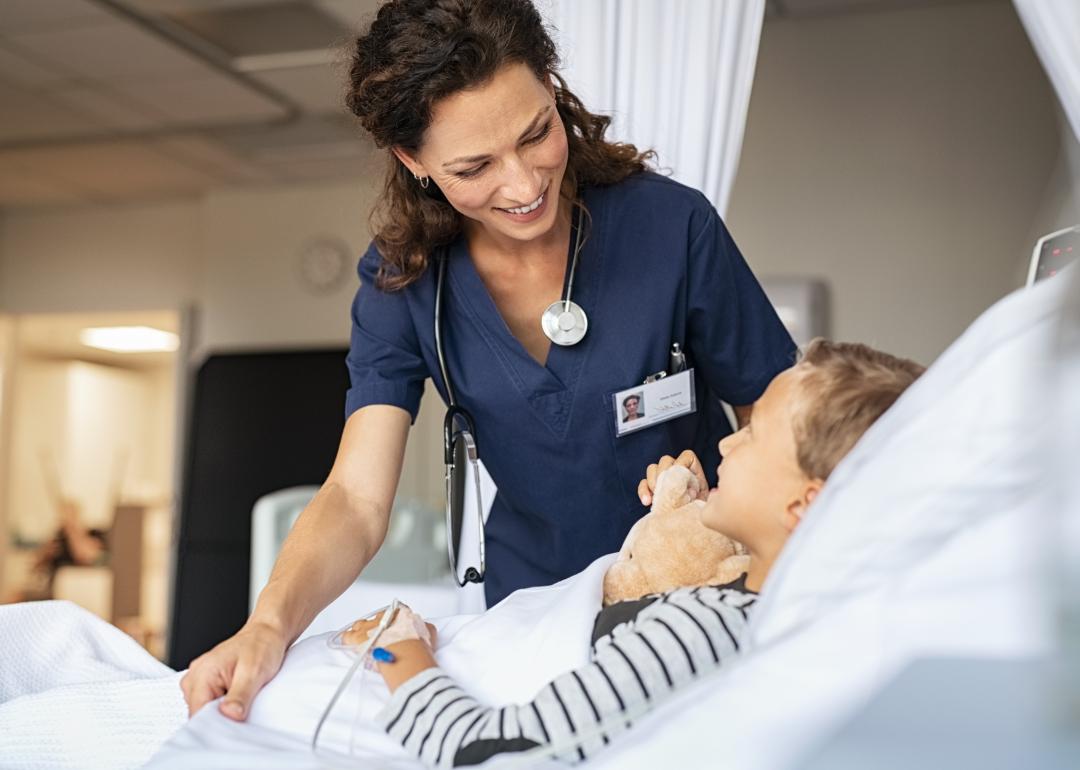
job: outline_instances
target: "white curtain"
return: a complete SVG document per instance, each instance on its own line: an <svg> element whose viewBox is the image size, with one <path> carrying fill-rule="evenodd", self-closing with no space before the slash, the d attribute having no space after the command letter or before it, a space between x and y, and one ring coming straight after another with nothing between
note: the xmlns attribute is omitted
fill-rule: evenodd
<svg viewBox="0 0 1080 770"><path fill-rule="evenodd" d="M1080 2L1076 0L1014 0L1014 4L1038 55L1055 89L1076 137L1080 142Z"/></svg>
<svg viewBox="0 0 1080 770"><path fill-rule="evenodd" d="M659 168L670 170L674 178L703 192L724 215L738 165L766 0L537 0L537 5L550 27L564 64L562 72L569 85L590 110L613 116L612 137L657 151Z"/></svg>

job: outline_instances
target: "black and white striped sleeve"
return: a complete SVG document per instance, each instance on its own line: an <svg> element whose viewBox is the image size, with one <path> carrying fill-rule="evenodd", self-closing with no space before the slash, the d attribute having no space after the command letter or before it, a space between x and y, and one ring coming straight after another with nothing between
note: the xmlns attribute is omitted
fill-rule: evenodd
<svg viewBox="0 0 1080 770"><path fill-rule="evenodd" d="M732 589L709 587L668 593L642 611L635 620L616 627L612 633L596 641L591 662L546 684L530 703L493 708L480 704L439 668L428 669L397 688L381 720L388 734L428 766L443 768L478 764L497 754L522 751L541 746L549 747L559 759L571 762L584 760L610 741L611 737L629 727L632 721L676 689L737 654L756 595Z"/></svg>

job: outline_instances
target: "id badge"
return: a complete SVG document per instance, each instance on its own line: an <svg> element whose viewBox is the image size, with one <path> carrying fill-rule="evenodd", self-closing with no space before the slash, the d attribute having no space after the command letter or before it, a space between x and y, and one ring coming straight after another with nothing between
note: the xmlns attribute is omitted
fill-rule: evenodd
<svg viewBox="0 0 1080 770"><path fill-rule="evenodd" d="M696 396L694 387L693 368L649 383L628 388L613 395L616 435L620 436L695 412L696 408Z"/></svg>

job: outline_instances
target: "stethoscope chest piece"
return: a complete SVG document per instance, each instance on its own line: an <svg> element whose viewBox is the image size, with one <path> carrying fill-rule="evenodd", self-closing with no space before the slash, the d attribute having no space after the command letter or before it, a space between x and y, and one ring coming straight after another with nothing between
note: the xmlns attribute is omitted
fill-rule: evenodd
<svg viewBox="0 0 1080 770"><path fill-rule="evenodd" d="M543 330L546 336L554 343L561 346L571 346L576 344L584 338L588 328L588 319L582 308L576 303L568 299L561 299L551 304L544 312L541 321Z"/></svg>

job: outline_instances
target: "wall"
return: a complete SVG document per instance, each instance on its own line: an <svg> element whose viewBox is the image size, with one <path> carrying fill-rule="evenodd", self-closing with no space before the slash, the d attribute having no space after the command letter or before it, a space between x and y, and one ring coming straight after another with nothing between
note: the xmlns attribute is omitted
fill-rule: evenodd
<svg viewBox="0 0 1080 770"><path fill-rule="evenodd" d="M195 300L200 257L199 204L193 200L167 203L30 210L8 214L0 238L0 309L11 313L117 310L171 309Z"/></svg>
<svg viewBox="0 0 1080 770"><path fill-rule="evenodd" d="M991 303L1022 283L1034 240L1054 217L1045 210L1055 174L1068 187L1053 93L1009 2L950 4L903 10L796 19L771 18L765 24L742 158L727 223L757 273L825 275L832 288L834 336L843 339L865 341L928 363Z"/></svg>
<svg viewBox="0 0 1080 770"><path fill-rule="evenodd" d="M351 262L339 286L326 294L307 291L299 277L298 257L304 245L319 237L342 238L357 257L369 244L368 215L380 177L376 172L362 180L219 191L197 200L126 206L66 208L11 212L0 235L0 310L17 313L130 309L177 309L193 305L197 307L192 356L196 363L211 351L348 346L349 308L358 282ZM409 444L401 483L402 497L441 505L440 399L432 389L424 400L422 413Z"/></svg>
<svg viewBox="0 0 1080 770"><path fill-rule="evenodd" d="M6 495L1 492L8 487L9 456L12 418L11 393L13 384L12 367L15 351L15 324L11 318L0 312L0 533L7 533L7 514ZM4 579L7 569L6 561L7 547L0 547L0 601L5 593Z"/></svg>

